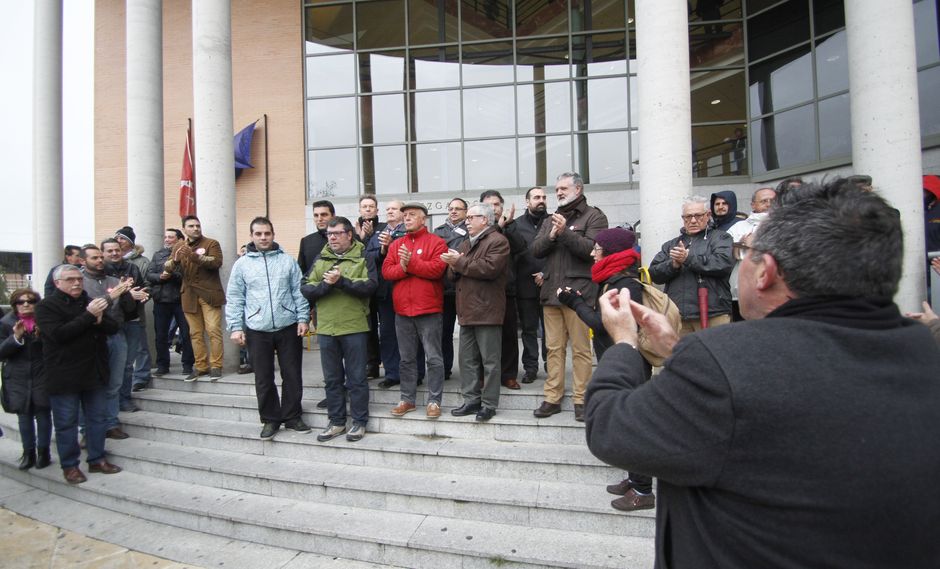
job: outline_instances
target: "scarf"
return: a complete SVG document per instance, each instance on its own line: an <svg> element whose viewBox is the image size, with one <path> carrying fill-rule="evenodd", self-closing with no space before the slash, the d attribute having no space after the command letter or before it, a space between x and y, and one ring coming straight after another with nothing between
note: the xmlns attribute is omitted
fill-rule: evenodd
<svg viewBox="0 0 940 569"><path fill-rule="evenodd" d="M30 334L35 330L35 319L33 314L28 315L23 315L19 317L20 321L23 322L26 332Z"/></svg>
<svg viewBox="0 0 940 569"><path fill-rule="evenodd" d="M577 213L579 207L586 202L586 198L583 193L568 204L559 207L558 212L562 214L565 217L566 221L571 221Z"/></svg>
<svg viewBox="0 0 940 569"><path fill-rule="evenodd" d="M823 322L834 325L860 329L877 330L893 329L903 325L904 321L897 307L890 298L870 297L821 296L815 297L797 298L790 300L769 313L766 317L792 317Z"/></svg>
<svg viewBox="0 0 940 569"><path fill-rule="evenodd" d="M604 257L592 266L592 280L594 283L601 284L614 275L638 262L641 256L633 249L628 249Z"/></svg>

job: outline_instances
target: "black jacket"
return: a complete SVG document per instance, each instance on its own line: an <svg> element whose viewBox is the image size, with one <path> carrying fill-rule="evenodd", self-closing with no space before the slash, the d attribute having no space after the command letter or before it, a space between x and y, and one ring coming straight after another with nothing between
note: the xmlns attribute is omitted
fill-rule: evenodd
<svg viewBox="0 0 940 569"><path fill-rule="evenodd" d="M305 278L328 241L325 230L321 231L317 230L301 239L298 256L297 260L303 276Z"/></svg>
<svg viewBox="0 0 940 569"><path fill-rule="evenodd" d="M37 334L24 334L22 346L16 340L12 329L18 319L12 311L0 319L0 362L2 362L2 381L8 397L7 403L10 407L9 411L22 414L28 413L35 408L48 408L49 404L46 386L46 380L43 362L42 343Z"/></svg>
<svg viewBox="0 0 940 569"><path fill-rule="evenodd" d="M783 567L867 568L902 567L909 569L940 567L940 542L936 538L940 487L935 480L940 469L940 385L940 354L926 327L901 317L889 300L847 310L844 318L824 319L813 313L841 307L831 300L807 309L797 298L763 318L704 330L681 339L659 375L643 384L640 354L624 343L611 347L600 361L586 394L586 434L590 451L610 465L658 477L656 551L658 568L685 569Z"/></svg>
<svg viewBox="0 0 940 569"><path fill-rule="evenodd" d="M603 325L599 307L596 300L592 304L588 304L583 297L574 293L562 291L558 299L564 304L575 311L581 320L587 324L593 331L593 343L596 356L599 360L607 349L614 344ZM599 288L598 297L609 290L619 290L623 288L629 289L631 299L642 301L643 286L637 281L638 275L635 267L629 267L606 280Z"/></svg>
<svg viewBox="0 0 940 569"><path fill-rule="evenodd" d="M181 296L182 275L177 265L171 273L171 277L166 280L161 280L160 277L163 272L166 262L169 258L172 252L170 248L163 248L156 252L153 256L147 270L145 277L150 287L152 301L160 303L179 303Z"/></svg>
<svg viewBox="0 0 940 569"><path fill-rule="evenodd" d="M448 249L458 250L461 244L468 239L469 235L467 231L466 223L465 221L453 227L446 222L440 225L434 229L433 233L443 239L447 245ZM455 296L456 290L453 281L447 277L446 272L444 278L444 292L445 296Z"/></svg>
<svg viewBox="0 0 940 569"><path fill-rule="evenodd" d="M529 247L535 239L542 224L548 216L544 215L540 217L533 216L527 209L523 214L517 217L512 225L514 234L522 241L523 249L515 259L516 293L519 298L539 298L540 288L536 285L532 275L543 271L546 259L534 257Z"/></svg>
<svg viewBox="0 0 940 569"><path fill-rule="evenodd" d="M732 252L733 240L729 234L720 230L704 230L689 237L682 228L680 236L664 243L661 250L649 265L649 271L652 281L659 284L665 284L665 292L676 304L683 319L698 319L700 313L698 299L699 276L702 284L708 291L708 317L731 313L731 292L729 279L735 263ZM670 249L678 245L680 238L689 250L689 254L684 264L678 268L673 267L669 254Z"/></svg>
<svg viewBox="0 0 940 569"><path fill-rule="evenodd" d="M105 274L109 276L113 276L120 279L129 277L133 279L134 287L143 287L148 286L139 268L133 263L123 259L120 264L108 262L105 266ZM135 310L129 311L125 311L125 323L137 319L143 321L145 313L143 302L135 301Z"/></svg>
<svg viewBox="0 0 940 569"><path fill-rule="evenodd" d="M90 300L85 292L77 300L57 289L52 295L42 300L36 307L36 320L43 346L43 357L49 394L73 393L102 388L107 385L109 376L107 336L118 331L120 326L105 310L100 325L86 307Z"/></svg>

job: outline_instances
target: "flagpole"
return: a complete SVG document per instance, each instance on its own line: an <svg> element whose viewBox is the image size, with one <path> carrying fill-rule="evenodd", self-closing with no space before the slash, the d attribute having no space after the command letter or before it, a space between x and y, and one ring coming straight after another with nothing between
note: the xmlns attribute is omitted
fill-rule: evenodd
<svg viewBox="0 0 940 569"><path fill-rule="evenodd" d="M263 113L264 125L264 149L265 171L265 185L264 189L265 193L265 213L266 217L270 217L269 208L269 187L268 164L268 123L267 114Z"/></svg>

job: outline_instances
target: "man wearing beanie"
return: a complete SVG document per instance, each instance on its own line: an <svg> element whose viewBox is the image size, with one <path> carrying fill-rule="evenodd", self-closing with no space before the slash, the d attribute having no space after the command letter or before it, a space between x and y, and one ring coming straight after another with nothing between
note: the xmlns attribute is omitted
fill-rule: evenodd
<svg viewBox="0 0 940 569"><path fill-rule="evenodd" d="M569 288L582 296L587 302L593 305L598 288L591 280L592 251L596 235L608 226L607 218L599 209L589 206L583 193L583 180L578 173L568 172L558 176L555 188L559 209L545 220L530 247L533 256L545 259L540 297L543 308L547 350L548 375L544 388L545 400L533 413L536 417L543 418L561 412L561 403L565 390L565 370L566 346L570 339L572 348L573 378L572 399L576 417L583 415L584 394L592 371L592 358L588 327L573 310L562 304L557 296L557 290Z"/></svg>
<svg viewBox="0 0 940 569"><path fill-rule="evenodd" d="M128 346L128 358L134 360L133 382L133 390L138 391L148 386L152 379L151 372L151 357L149 346L153 339L153 330L147 326L147 311L145 305L140 305L139 310L141 330L137 347ZM150 263L149 259L143 255L144 249L142 245L136 244L136 235L132 227L124 226L115 233L114 237L120 246L124 259L138 268L143 280L137 286L145 286L145 277Z"/></svg>

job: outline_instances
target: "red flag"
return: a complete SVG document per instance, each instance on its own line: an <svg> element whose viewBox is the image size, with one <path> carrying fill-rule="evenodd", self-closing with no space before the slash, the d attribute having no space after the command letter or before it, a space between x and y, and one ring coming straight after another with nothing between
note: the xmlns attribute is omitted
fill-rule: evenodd
<svg viewBox="0 0 940 569"><path fill-rule="evenodd" d="M187 128L187 132L180 183L180 195L179 212L181 217L185 217L191 215L196 215L196 199L194 175L190 144L190 132Z"/></svg>

